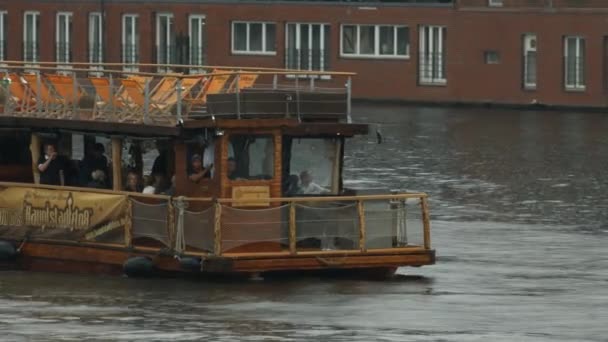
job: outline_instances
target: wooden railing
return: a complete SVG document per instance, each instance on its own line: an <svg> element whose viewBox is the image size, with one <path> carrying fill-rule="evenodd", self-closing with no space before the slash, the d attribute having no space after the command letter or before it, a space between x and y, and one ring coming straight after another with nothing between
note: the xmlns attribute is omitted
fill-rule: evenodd
<svg viewBox="0 0 608 342"><path fill-rule="evenodd" d="M351 78L355 74L339 72L324 72L263 68L178 65L168 64L142 64L132 65L113 63L70 63L40 62L35 64L18 61L5 61L0 67L2 101L3 115L8 116L121 122L173 126L185 120L228 116L238 118L265 116L302 116L313 114L343 116L345 120L350 121ZM162 73L141 71L146 69L175 71ZM318 81L329 77L332 81Z"/></svg>
<svg viewBox="0 0 608 342"><path fill-rule="evenodd" d="M45 186L19 183L0 183L0 190L10 188L43 189L61 192L67 196L66 192L93 193L104 195L122 195L128 198L124 214L124 246L139 247L138 237L147 237L159 243L176 254L228 256L242 253L236 248L228 248L224 245L230 243L227 232L240 239L247 239L237 234L254 234L255 238L236 247L248 246L246 254L276 254L287 255L337 253L364 253L375 250L397 250L414 248L430 250L431 246L429 210L426 193L410 193L383 195L272 198L247 200L249 205L264 204L256 209L233 208L233 204L242 202L232 199L190 198L72 187ZM298 237L306 227L326 225L333 228L346 222L351 232L356 228L356 234L336 237L353 239L352 246L325 249L318 247L300 247ZM370 218L365 216L375 212L370 209L374 202L382 204L387 215L382 220L396 224L405 224L412 220L421 222L418 232L405 227L403 233L398 226L385 227L385 223L370 225ZM257 243L266 242L263 233L273 226L270 238L285 237L286 243L270 251L263 246L256 250ZM193 213L187 210L209 213L208 221L201 220L195 225L186 225L185 216ZM296 213L301 208L320 212L310 223L298 217ZM390 232L382 236L385 243L381 245L369 245L370 237L379 232ZM230 231L227 220L248 226L240 231ZM189 234L198 234L198 240L204 240L203 247L188 239ZM230 216L231 211L243 211L246 215L246 219ZM422 236L420 241L409 241L410 234ZM321 242L323 236L313 234L307 237ZM97 244L93 241L76 240L70 243ZM418 213L406 211L406 206L411 208L418 205ZM340 217L330 213L333 209L343 210ZM138 211L137 206L144 207L149 206L148 215L144 209ZM280 230L283 226L287 227L286 234ZM413 199L417 203L407 203ZM285 225L278 224L284 220ZM281 244L273 243L275 247Z"/></svg>

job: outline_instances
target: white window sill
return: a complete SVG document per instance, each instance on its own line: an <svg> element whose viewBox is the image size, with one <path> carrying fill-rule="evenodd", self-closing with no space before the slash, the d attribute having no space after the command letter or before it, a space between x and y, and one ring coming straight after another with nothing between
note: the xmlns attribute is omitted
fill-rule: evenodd
<svg viewBox="0 0 608 342"><path fill-rule="evenodd" d="M345 54L341 53L340 56L341 58L350 59L377 59L398 60L408 60L410 59L410 55L375 55L353 54Z"/></svg>
<svg viewBox="0 0 608 342"><path fill-rule="evenodd" d="M276 51L272 52L268 52L252 51L234 51L233 49L232 54L235 55L242 55L247 56L245 55L258 56L276 56Z"/></svg>
<svg viewBox="0 0 608 342"><path fill-rule="evenodd" d="M439 79L435 80L419 80L419 85L424 86L446 86L447 84L447 80L445 79Z"/></svg>
<svg viewBox="0 0 608 342"><path fill-rule="evenodd" d="M528 85L524 85L524 90L530 91L534 91L537 90L537 86L534 84L535 85L529 84Z"/></svg>
<svg viewBox="0 0 608 342"><path fill-rule="evenodd" d="M312 75L298 74L297 77L300 79L314 79L327 80L331 80L331 75ZM295 79L296 77L296 75L294 74L287 74L285 77L289 79ZM317 71L320 72L322 71Z"/></svg>
<svg viewBox="0 0 608 342"><path fill-rule="evenodd" d="M568 92L582 92L586 91L586 87L584 86L575 86L569 87L571 86L566 86L565 89Z"/></svg>

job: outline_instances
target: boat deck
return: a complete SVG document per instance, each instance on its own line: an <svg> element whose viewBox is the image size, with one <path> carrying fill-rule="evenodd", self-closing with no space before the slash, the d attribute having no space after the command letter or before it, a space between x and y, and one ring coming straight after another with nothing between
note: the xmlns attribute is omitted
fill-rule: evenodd
<svg viewBox="0 0 608 342"><path fill-rule="evenodd" d="M0 68L2 79L0 89L1 116L14 117L140 124L158 126L175 126L191 120L214 120L218 118L296 118L300 120L325 120L350 122L351 73L305 71L261 68L201 67L193 69L189 66L177 65L164 65L80 64L39 63L35 65L7 61ZM147 68L164 72L135 72Z"/></svg>

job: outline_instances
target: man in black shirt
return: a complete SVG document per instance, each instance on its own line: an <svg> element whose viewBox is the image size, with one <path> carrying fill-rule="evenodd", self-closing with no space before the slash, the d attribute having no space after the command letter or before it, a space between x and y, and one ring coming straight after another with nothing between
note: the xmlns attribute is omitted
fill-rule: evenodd
<svg viewBox="0 0 608 342"><path fill-rule="evenodd" d="M64 173L66 169L66 161L60 156L58 156L56 146L53 144L47 144L45 147L45 154L41 156L38 162L38 169L40 172L40 183L50 185L64 185L65 181L64 177Z"/></svg>

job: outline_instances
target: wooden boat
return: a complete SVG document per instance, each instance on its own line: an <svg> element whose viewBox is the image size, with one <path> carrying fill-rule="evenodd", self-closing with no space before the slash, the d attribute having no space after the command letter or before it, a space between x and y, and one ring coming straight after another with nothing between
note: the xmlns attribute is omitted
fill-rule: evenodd
<svg viewBox="0 0 608 342"><path fill-rule="evenodd" d="M60 272L83 272L137 275L237 275L341 271L357 275L390 275L400 266L420 266L434 264L435 252L431 247L427 195L423 193L367 194L345 188L342 181L344 146L350 137L368 132L367 125L350 122L350 90L352 74L252 68L208 68L207 73L195 75L122 72L122 65L110 64L102 65L72 64L69 68L45 62L35 66L8 61L3 68L0 128L2 163L0 178L0 259L5 267ZM39 165L45 142L55 143L64 159L60 185L41 185ZM106 185L93 188L87 181L91 169L78 159L90 158L90 145L107 143L110 156ZM143 179L154 156L155 195L124 190L128 170L132 179ZM158 70L159 65L139 65L139 70ZM174 180L171 186L162 185L163 176ZM188 70L188 66L173 66L170 70ZM329 77L332 83L321 83Z"/></svg>

